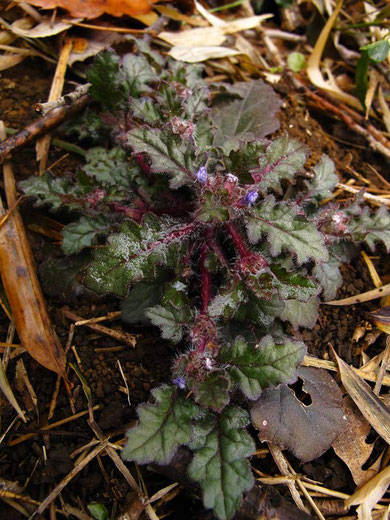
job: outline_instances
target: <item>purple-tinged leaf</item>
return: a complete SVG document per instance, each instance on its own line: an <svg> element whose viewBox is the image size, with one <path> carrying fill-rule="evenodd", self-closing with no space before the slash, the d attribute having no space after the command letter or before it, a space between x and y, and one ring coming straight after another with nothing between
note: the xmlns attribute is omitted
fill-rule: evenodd
<svg viewBox="0 0 390 520"><path fill-rule="evenodd" d="M238 150L240 142L250 140L255 138L260 139L275 131L279 128L279 122L275 115L282 105L281 99L277 96L272 88L260 79L259 81L237 83L229 88L234 94L238 94L241 98L229 102L219 103L211 109L211 118L216 128L214 140L214 146L221 147L223 151L227 156L233 150Z"/></svg>
<svg viewBox="0 0 390 520"><path fill-rule="evenodd" d="M299 459L305 462L317 458L331 446L334 439L342 432L344 425L343 420L342 395L337 385L326 371L312 368L300 368L297 374L299 378L303 380L303 392L309 394L312 404L304 404L290 387L284 384L276 388L265 389L251 411L252 423L259 431L260 441L269 441L289 450Z"/></svg>

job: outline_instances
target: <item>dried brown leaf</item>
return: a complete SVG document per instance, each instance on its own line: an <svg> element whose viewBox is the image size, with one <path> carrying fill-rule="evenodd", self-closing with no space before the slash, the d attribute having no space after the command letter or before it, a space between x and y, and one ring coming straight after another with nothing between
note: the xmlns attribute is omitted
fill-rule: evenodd
<svg viewBox="0 0 390 520"><path fill-rule="evenodd" d="M364 380L360 378L358 374L333 351L334 355L337 361L342 382L345 388L363 415L382 438L390 445L390 410L374 393L368 384Z"/></svg>
<svg viewBox="0 0 390 520"><path fill-rule="evenodd" d="M374 507L382 497L387 490L390 483L390 466L389 466L376 475L360 488L349 498L345 502L346 507L353 505L359 505L357 511L359 520L371 520L372 518L371 512Z"/></svg>
<svg viewBox="0 0 390 520"><path fill-rule="evenodd" d="M157 0L73 0L70 2L67 0L30 0L29 4L46 9L62 8L68 11L73 17L90 18L96 18L105 13L118 17L125 15L133 16L146 14L150 12L153 5Z"/></svg>
<svg viewBox="0 0 390 520"><path fill-rule="evenodd" d="M366 443L366 439L371 428L370 424L362 415L350 397L346 396L343 401L344 414L346 418L346 427L343 433L336 438L332 446L337 455L345 462L349 469L355 482L358 486L364 483L367 479L367 474L372 475L366 471L361 468L369 457L375 445Z"/></svg>

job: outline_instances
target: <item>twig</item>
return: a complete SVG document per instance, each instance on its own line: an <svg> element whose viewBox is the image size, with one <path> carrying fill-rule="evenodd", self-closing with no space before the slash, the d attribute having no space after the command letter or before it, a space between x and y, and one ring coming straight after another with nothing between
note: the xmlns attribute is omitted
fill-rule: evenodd
<svg viewBox="0 0 390 520"><path fill-rule="evenodd" d="M73 46L73 39L67 38L62 48L61 49L49 95L48 101L53 102L61 95L63 88L68 59ZM39 162L39 174L41 176L47 165L47 159L50 146L50 142L51 138L50 135L45 135L37 141L36 146L37 159Z"/></svg>
<svg viewBox="0 0 390 520"><path fill-rule="evenodd" d="M89 410L84 410L66 418L42 427L41 430L49 430L78 419L83 416L89 413ZM9 442L7 446L13 446L21 443L35 436L37 433L28 433L21 436ZM92 410L96 410L100 408L100 405L95 405Z"/></svg>
<svg viewBox="0 0 390 520"><path fill-rule="evenodd" d="M45 116L51 111L56 108L74 104L78 99L88 93L91 85L90 83L87 83L78 87L72 92L64 95L60 97L53 101L49 101L45 103L38 103L34 105L34 109L38 112L43 116Z"/></svg>
<svg viewBox="0 0 390 520"><path fill-rule="evenodd" d="M43 135L57 126L70 116L74 115L83 109L89 100L88 96L84 94L71 105L66 105L50 111L47 115L36 120L29 125L24 129L0 143L0 163L2 163L7 156L14 151L18 150L24 146L30 143L36 138Z"/></svg>
<svg viewBox="0 0 390 520"><path fill-rule="evenodd" d="M135 347L136 343L136 337L133 335L126 332L113 329L94 323L85 323L85 326L103 334L111 337L119 341L123 342L132 347ZM62 310L63 314L68 318L76 322L81 321L85 319L67 310Z"/></svg>
<svg viewBox="0 0 390 520"><path fill-rule="evenodd" d="M366 200L370 201L375 204L380 206L384 204L385 205L390 206L390 200L386 198L378 196L368 193L364 193L363 196ZM358 189L341 183L337 183L336 187L343 190L354 194L357 194L361 191Z"/></svg>

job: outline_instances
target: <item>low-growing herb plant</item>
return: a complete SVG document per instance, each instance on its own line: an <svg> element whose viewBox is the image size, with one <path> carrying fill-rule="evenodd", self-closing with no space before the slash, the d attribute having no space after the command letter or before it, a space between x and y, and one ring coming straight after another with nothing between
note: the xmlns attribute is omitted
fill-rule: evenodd
<svg viewBox="0 0 390 520"><path fill-rule="evenodd" d="M20 184L25 194L36 197L36 204L69 209L76 219L64 227L62 248L66 255L75 255L83 249L97 244L83 275L83 283L94 292L121 297L124 321L151 323L160 328L162 337L178 344L178 354L173 361L170 381L152 391L154 402L139 406L139 424L129 431L123 458L140 463L168 464L181 444L189 447L194 455L188 469L189 476L202 488L205 508L212 508L217 519L231 519L239 506L243 495L254 483L248 460L256 447L247 430L252 405L252 422L262 431L262 439L274 440L308 461L326 450L334 438L341 409L334 401L330 414L316 412L314 400L326 402L333 390L331 377L313 382L313 369L300 369L306 388L313 388L313 407L309 419L294 412L294 398L287 384L295 381L306 350L304 343L286 335L286 322L291 330L315 325L320 297L332 299L341 283L340 263L348 260L348 244L366 242L371 249L380 240L390 249L390 218L385 208L372 212L362 205L362 196L343 208L330 197L338 180L332 161L324 155L314 167L306 168L307 151L304 145L286 136L271 141L265 138L280 126L275 115L282 103L272 89L261 81L207 86L200 67L163 59L143 42L134 42L139 52L119 57L113 50L99 54L88 73L90 93L99 104L100 111L87 114L77 131L105 144L88 150L86 165L75 175L58 178L48 173ZM302 446L299 428L308 419L318 422L325 435L318 447ZM285 402L287 414L275 412Z"/></svg>

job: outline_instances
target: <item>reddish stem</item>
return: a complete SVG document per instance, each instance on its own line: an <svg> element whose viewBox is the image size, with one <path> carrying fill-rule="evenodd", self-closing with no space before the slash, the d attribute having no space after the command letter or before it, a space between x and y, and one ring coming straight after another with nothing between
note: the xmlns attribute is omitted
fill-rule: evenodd
<svg viewBox="0 0 390 520"><path fill-rule="evenodd" d="M207 243L203 243L201 247L200 255L201 273L201 299L202 297L201 310L202 314L207 314L207 310L211 297L211 274L209 270L206 265L206 260L208 248Z"/></svg>
<svg viewBox="0 0 390 520"><path fill-rule="evenodd" d="M244 258L251 255L252 253L246 245L243 240L239 232L233 223L227 223L227 227L235 245L242 259L243 258Z"/></svg>

